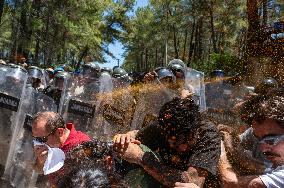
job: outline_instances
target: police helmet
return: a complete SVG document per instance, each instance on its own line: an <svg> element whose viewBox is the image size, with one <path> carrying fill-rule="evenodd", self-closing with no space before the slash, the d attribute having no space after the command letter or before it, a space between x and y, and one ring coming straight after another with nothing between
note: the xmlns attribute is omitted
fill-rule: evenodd
<svg viewBox="0 0 284 188"><path fill-rule="evenodd" d="M122 68L120 67L115 67L113 70L112 75L114 78L124 77L125 76L129 74Z"/></svg>
<svg viewBox="0 0 284 188"><path fill-rule="evenodd" d="M53 85L54 83L54 87L62 89L63 87L64 81L70 77L70 74L66 72L59 72L59 73L55 75Z"/></svg>
<svg viewBox="0 0 284 188"><path fill-rule="evenodd" d="M255 93L260 94L265 94L272 90L277 89L278 87L278 82L273 78L267 78L265 79L261 82L261 83L257 85L255 89Z"/></svg>
<svg viewBox="0 0 284 188"><path fill-rule="evenodd" d="M103 67L102 69L101 67L101 73L104 74L112 75L113 70L111 68L107 67Z"/></svg>
<svg viewBox="0 0 284 188"><path fill-rule="evenodd" d="M32 67L29 67L27 71L28 71L28 73L29 77L33 78L40 79L43 77L43 73L41 69L40 68L35 66L30 66Z"/></svg>
<svg viewBox="0 0 284 188"><path fill-rule="evenodd" d="M100 68L98 64L94 62L90 62L85 64L81 67L83 68L82 71L83 75L98 76L98 75L100 72Z"/></svg>
<svg viewBox="0 0 284 188"><path fill-rule="evenodd" d="M161 82L165 80L169 82L170 82L174 83L176 78L175 77L173 73L168 69L164 67L160 67L154 70L156 73L159 81L161 81Z"/></svg>
<svg viewBox="0 0 284 188"><path fill-rule="evenodd" d="M211 72L210 75L211 78L222 77L226 76L225 75L224 71L222 70L215 70Z"/></svg>
<svg viewBox="0 0 284 188"><path fill-rule="evenodd" d="M183 67L183 69L186 69L186 65L185 64L182 60L178 59L174 59L170 61L168 65L169 69L172 65L176 64L181 65L179 66Z"/></svg>

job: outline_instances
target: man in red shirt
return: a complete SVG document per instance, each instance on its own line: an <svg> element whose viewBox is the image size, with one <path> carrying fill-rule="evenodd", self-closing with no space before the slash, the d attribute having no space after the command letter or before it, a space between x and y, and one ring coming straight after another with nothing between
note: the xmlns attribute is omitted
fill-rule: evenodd
<svg viewBox="0 0 284 188"><path fill-rule="evenodd" d="M91 140L89 136L75 129L73 124L69 123L66 125L62 117L58 114L54 112L41 112L37 114L33 117L32 128L32 135L35 141L37 141L41 143L46 144L51 148L59 148L66 154L72 149L84 142ZM35 165L37 170L41 173L43 172L43 167L48 155L48 148L44 145L34 145L34 151L36 158L36 163ZM49 180L52 185L56 183L58 178L64 173L65 166L59 170L59 171L49 174Z"/></svg>

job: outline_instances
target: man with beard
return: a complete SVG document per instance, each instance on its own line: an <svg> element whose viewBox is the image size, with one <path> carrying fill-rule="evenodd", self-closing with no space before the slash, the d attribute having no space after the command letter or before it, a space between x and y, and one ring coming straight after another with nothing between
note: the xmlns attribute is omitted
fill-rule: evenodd
<svg viewBox="0 0 284 188"><path fill-rule="evenodd" d="M259 144L256 146L260 149L257 149L262 152L266 158L272 165L266 168L262 175L257 174L253 175L240 175L236 173L234 169L229 162L230 152L224 151L229 149L227 146L222 152L221 157L221 161L219 166L221 177L224 187L256 187L260 188L265 187L283 187L284 185L284 127L284 121L283 117L284 107L284 97L280 96L272 96L272 97L264 99L257 104L257 109L254 109L250 115L253 120L253 133Z"/></svg>
<svg viewBox="0 0 284 188"><path fill-rule="evenodd" d="M171 101L166 103L161 109L159 113L159 121L150 125L139 131L132 131L125 134L116 135L114 138L116 152L125 160L131 163L137 164L141 167L156 180L165 186L173 188L176 182L187 183L191 183L201 187L218 186L213 183L217 174L217 166L221 152L220 147L221 140L215 127L211 122L203 121L198 107L191 98L175 98ZM153 151L160 155L161 160L157 159L152 152L143 151L139 145L132 142L136 139Z"/></svg>

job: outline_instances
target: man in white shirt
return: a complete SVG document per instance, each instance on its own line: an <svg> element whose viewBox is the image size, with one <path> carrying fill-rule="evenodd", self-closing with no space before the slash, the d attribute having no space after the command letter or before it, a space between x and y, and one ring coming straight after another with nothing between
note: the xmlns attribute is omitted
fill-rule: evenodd
<svg viewBox="0 0 284 188"><path fill-rule="evenodd" d="M265 155L266 159L272 163L272 167L266 169L263 175L257 175L241 176L236 174L228 161L224 146L221 153L221 157L219 165L220 175L221 173L221 179L225 188L228 187L232 188L235 187L263 188L280 188L284 187L284 114L284 97L280 96L274 96L269 99L262 101L257 112L256 111L255 117L258 121L258 126L254 126L254 131L257 133L261 151Z"/></svg>

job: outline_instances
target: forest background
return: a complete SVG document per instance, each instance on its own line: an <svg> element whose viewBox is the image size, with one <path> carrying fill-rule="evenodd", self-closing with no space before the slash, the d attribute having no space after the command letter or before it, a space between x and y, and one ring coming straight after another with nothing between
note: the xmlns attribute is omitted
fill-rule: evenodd
<svg viewBox="0 0 284 188"><path fill-rule="evenodd" d="M43 67L55 66L66 64L74 68L78 67L79 63L83 61L95 61L101 63L106 63L105 55L113 56L112 52L108 50L108 45L118 40L123 44L125 52L123 66L126 70L131 71L145 72L160 66L164 66L172 59L177 58L181 59L190 67L203 71L207 74L216 69L223 69L229 77L238 74L245 75L250 82L257 82L259 78L271 76L283 82L284 78L284 41L271 39L271 34L284 32L284 27L280 26L284 18L284 2L280 0L166 0L150 0L147 6L137 9L134 14L130 14L135 4L135 0L4 0L0 0L0 58L10 62L17 63L24 59L31 64Z"/></svg>

